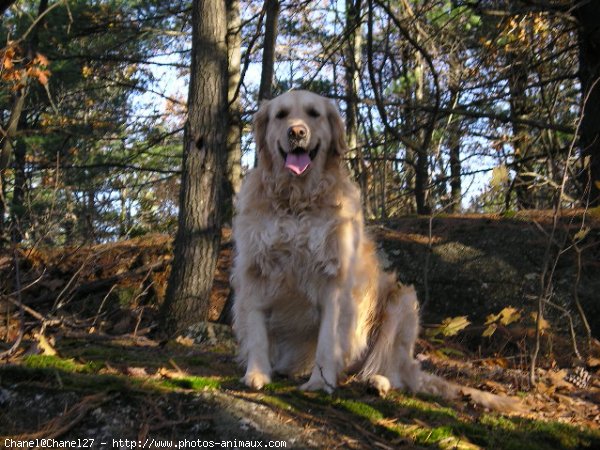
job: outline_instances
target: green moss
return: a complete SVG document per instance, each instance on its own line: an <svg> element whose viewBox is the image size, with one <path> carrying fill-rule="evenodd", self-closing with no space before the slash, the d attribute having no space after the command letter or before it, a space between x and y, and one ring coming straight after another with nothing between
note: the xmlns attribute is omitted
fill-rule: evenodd
<svg viewBox="0 0 600 450"><path fill-rule="evenodd" d="M440 420L457 419L458 415L456 410L449 407L446 407L435 404L439 399L435 396L420 394L421 398L409 396L399 395L394 398L396 403L401 406L410 410L412 415L416 415L426 420Z"/></svg>
<svg viewBox="0 0 600 450"><path fill-rule="evenodd" d="M68 356L85 360L120 363L124 363L137 366L158 367L167 364L169 358L154 349L124 346L111 344L75 345L70 344L59 344L59 351L63 354Z"/></svg>
<svg viewBox="0 0 600 450"><path fill-rule="evenodd" d="M32 367L24 365L8 365L4 366L0 366L0 380L23 384L31 383L36 384L42 384L46 387L60 389L68 389L76 391L94 392L109 391L126 391L130 390L134 387L130 378L124 376L92 374L88 372L66 371L56 366Z"/></svg>
<svg viewBox="0 0 600 450"><path fill-rule="evenodd" d="M487 426L491 428L497 428L505 430L509 430L511 431L516 429L515 423L506 417L499 416L487 414L484 414L480 419L480 423Z"/></svg>
<svg viewBox="0 0 600 450"><path fill-rule="evenodd" d="M192 376L187 376L185 377L162 380L158 383L162 386L169 388L174 388L198 390L215 389L219 389L221 386L221 380L213 378Z"/></svg>
<svg viewBox="0 0 600 450"><path fill-rule="evenodd" d="M435 444L439 445L442 441L445 445L441 448L457 448L458 443L462 442L471 445L466 439L455 436L454 429L450 426L440 426L431 428L423 427L416 428L414 434L414 441L419 444Z"/></svg>
<svg viewBox="0 0 600 450"><path fill-rule="evenodd" d="M369 420L373 422L376 422L384 418L383 414L372 406L360 401L345 399L340 399L336 401L333 404L344 409L354 414Z"/></svg>
<svg viewBox="0 0 600 450"><path fill-rule="evenodd" d="M74 359L66 359L50 355L27 355L23 360L23 365L28 368L39 369L45 368L52 369L58 369L65 372L82 373L94 373L104 366L103 364L96 362L88 362L84 364L76 362Z"/></svg>
<svg viewBox="0 0 600 450"><path fill-rule="evenodd" d="M289 403L280 397L269 395L264 395L259 398L260 401L265 404L282 410L294 411L297 409L293 405Z"/></svg>
<svg viewBox="0 0 600 450"><path fill-rule="evenodd" d="M296 389L296 385L286 380L281 381L276 381L269 383L262 388L266 392L270 392L274 393L279 392L284 392L288 391L292 389Z"/></svg>

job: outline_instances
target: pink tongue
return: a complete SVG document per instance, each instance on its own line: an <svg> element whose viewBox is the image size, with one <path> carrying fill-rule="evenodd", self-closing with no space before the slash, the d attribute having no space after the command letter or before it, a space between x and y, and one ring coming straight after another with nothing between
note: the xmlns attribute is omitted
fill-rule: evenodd
<svg viewBox="0 0 600 450"><path fill-rule="evenodd" d="M311 162L309 155L307 153L293 154L291 153L287 155L285 163L285 167L289 169L297 175L302 174L307 168Z"/></svg>

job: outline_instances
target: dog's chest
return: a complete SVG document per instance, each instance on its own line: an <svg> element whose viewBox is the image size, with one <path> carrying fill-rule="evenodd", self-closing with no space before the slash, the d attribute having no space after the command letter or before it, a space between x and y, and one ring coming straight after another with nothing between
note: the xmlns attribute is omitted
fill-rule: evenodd
<svg viewBox="0 0 600 450"><path fill-rule="evenodd" d="M263 274L267 275L271 274L276 275L284 273L294 274L296 278L321 274L332 276L336 274L339 267L338 246L338 238L339 220L334 217L320 215L304 215L300 216L288 215L270 218L264 222L264 226L257 237L257 258Z"/></svg>

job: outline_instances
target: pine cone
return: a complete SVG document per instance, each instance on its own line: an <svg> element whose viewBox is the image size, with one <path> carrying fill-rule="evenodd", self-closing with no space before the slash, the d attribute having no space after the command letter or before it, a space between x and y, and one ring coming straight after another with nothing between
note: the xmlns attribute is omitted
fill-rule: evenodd
<svg viewBox="0 0 600 450"><path fill-rule="evenodd" d="M591 381L591 374L583 367L578 367L570 371L566 376L565 380L570 383L581 389L584 389L588 387Z"/></svg>

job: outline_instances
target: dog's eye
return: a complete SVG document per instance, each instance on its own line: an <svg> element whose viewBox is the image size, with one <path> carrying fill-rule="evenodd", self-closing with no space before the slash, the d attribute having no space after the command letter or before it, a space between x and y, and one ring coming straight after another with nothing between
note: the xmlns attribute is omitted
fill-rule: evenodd
<svg viewBox="0 0 600 450"><path fill-rule="evenodd" d="M308 115L314 118L316 118L320 117L320 112L313 108L310 108L307 112Z"/></svg>
<svg viewBox="0 0 600 450"><path fill-rule="evenodd" d="M278 119L282 119L288 116L288 111L286 110L281 110L279 111L278 111L275 117Z"/></svg>

